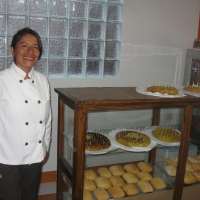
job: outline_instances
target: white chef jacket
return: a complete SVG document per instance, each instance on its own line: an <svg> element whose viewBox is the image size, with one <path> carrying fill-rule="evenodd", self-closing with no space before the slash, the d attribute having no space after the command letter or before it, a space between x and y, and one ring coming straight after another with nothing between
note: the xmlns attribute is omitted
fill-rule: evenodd
<svg viewBox="0 0 200 200"><path fill-rule="evenodd" d="M45 76L33 69L29 74L30 79L24 80L25 72L18 67L13 63L10 68L7 69L0 72L0 163L4 164L13 165L30 164L40 162L44 159L45 155L49 148L51 127L51 113L50 102L49 85Z"/></svg>

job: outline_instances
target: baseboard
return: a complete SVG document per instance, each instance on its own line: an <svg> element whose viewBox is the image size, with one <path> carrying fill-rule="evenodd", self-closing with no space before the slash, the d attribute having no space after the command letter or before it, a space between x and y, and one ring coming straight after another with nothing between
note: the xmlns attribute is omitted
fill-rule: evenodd
<svg viewBox="0 0 200 200"><path fill-rule="evenodd" d="M48 195L40 195L38 198L38 200L56 200L56 194L52 194Z"/></svg>
<svg viewBox="0 0 200 200"><path fill-rule="evenodd" d="M57 174L56 171L48 171L46 172L42 172L41 181L41 183L54 182L56 182L57 178Z"/></svg>

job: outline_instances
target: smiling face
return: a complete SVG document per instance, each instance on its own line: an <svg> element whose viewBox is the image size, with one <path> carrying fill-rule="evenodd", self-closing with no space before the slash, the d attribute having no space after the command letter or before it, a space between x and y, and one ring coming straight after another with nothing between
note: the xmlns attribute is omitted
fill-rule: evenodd
<svg viewBox="0 0 200 200"><path fill-rule="evenodd" d="M12 54L14 58L15 64L27 73L30 72L34 64L36 63L39 58L40 52L38 43L37 39L34 35L28 34L26 34L17 42L16 46L11 48Z"/></svg>

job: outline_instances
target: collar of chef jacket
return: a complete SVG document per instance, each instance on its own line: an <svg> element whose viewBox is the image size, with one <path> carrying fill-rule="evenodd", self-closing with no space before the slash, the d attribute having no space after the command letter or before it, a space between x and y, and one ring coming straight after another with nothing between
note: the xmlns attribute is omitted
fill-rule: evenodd
<svg viewBox="0 0 200 200"><path fill-rule="evenodd" d="M26 75L26 73L14 63L12 63L11 67L13 70L14 75L18 84L17 84L23 91L25 96L29 97L30 98L40 100L42 97L42 95L39 88L38 87L37 80L36 82L37 77L36 76L33 67L32 69L29 73L29 75L30 79L23 80Z"/></svg>
<svg viewBox="0 0 200 200"><path fill-rule="evenodd" d="M20 77L23 81L26 75L26 72L25 72L19 67L14 63L12 63L12 65L14 68L19 77ZM29 78L32 79L33 79L33 76L34 72L33 67L30 72L28 74Z"/></svg>

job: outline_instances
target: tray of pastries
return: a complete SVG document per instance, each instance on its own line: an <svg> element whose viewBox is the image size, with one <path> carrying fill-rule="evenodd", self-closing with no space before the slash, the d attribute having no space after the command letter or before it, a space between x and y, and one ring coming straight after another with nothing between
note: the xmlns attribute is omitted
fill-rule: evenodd
<svg viewBox="0 0 200 200"><path fill-rule="evenodd" d="M174 128L168 127L153 126L152 128L147 130L147 132L149 132L152 139L158 144L166 146L176 146L180 145L181 133L179 130Z"/></svg>
<svg viewBox="0 0 200 200"><path fill-rule="evenodd" d="M137 92L142 94L154 96L161 97L174 98L181 97L185 96L185 95L182 90L177 88L173 86L163 85L151 85L153 86L141 87L137 87L136 90Z"/></svg>
<svg viewBox="0 0 200 200"><path fill-rule="evenodd" d="M186 169L184 179L184 184L187 185L193 184L196 183L200 183L200 155L196 155L194 156L188 156L186 163ZM178 159L176 158L167 158L169 159L165 159L164 162L163 166L160 166L164 169L168 176L169 176L175 179L177 167Z"/></svg>
<svg viewBox="0 0 200 200"><path fill-rule="evenodd" d="M103 200L123 198L134 196L139 194L148 193L168 188L168 184L162 177L155 173L153 173L153 168L151 164L147 162L143 161L139 161L139 162L119 164L98 167L85 169L84 174L84 200Z"/></svg>
<svg viewBox="0 0 200 200"><path fill-rule="evenodd" d="M129 151L137 152L148 151L152 149L152 148L156 146L156 142L154 142L148 134L143 131L135 129L115 129L117 130L112 130L109 134L111 140L114 146L115 146L124 150Z"/></svg>
<svg viewBox="0 0 200 200"><path fill-rule="evenodd" d="M200 83L194 84L195 83L191 84L187 85L189 86L184 87L184 93L190 95L198 97L200 97Z"/></svg>
<svg viewBox="0 0 200 200"><path fill-rule="evenodd" d="M114 149L114 148L110 140L109 136L100 132L92 131L88 131L86 135L85 146L85 147L86 154L104 154Z"/></svg>

